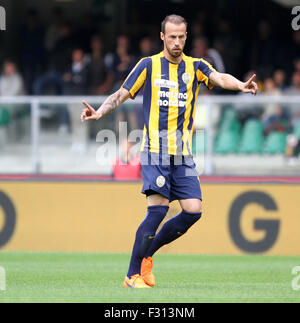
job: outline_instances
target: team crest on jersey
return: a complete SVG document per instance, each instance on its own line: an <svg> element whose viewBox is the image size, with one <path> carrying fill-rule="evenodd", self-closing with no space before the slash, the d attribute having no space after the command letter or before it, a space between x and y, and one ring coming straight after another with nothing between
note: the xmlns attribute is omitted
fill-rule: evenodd
<svg viewBox="0 0 300 323"><path fill-rule="evenodd" d="M157 176L156 185L161 188L165 185L166 181L166 180L164 176L159 176L158 178Z"/></svg>
<svg viewBox="0 0 300 323"><path fill-rule="evenodd" d="M184 73L182 76L182 79L185 84L187 84L191 81L191 77L188 73Z"/></svg>

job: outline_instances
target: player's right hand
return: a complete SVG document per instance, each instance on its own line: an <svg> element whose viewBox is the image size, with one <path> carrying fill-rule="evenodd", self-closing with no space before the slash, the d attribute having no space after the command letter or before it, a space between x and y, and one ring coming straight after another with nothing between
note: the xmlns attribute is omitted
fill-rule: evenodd
<svg viewBox="0 0 300 323"><path fill-rule="evenodd" d="M99 117L95 109L85 101L82 101L83 104L86 108L82 111L81 116L81 120L82 122L92 120L98 120L99 118Z"/></svg>

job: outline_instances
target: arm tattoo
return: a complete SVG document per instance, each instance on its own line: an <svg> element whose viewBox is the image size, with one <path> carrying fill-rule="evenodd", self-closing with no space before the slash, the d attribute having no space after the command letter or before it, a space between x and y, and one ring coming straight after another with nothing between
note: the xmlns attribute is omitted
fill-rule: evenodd
<svg viewBox="0 0 300 323"><path fill-rule="evenodd" d="M121 104L122 103L121 98L121 91L119 90L108 98L103 104L100 108L101 115L104 116L115 111Z"/></svg>

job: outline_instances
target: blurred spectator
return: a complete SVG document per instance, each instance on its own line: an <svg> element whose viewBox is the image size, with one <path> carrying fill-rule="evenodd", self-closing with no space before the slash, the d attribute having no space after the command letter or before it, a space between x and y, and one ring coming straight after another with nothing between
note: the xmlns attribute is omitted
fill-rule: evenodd
<svg viewBox="0 0 300 323"><path fill-rule="evenodd" d="M300 57L296 59L294 61L294 72L300 72Z"/></svg>
<svg viewBox="0 0 300 323"><path fill-rule="evenodd" d="M79 47L83 49L85 52L89 52L90 48L91 40L91 35L95 35L98 31L96 27L95 28L95 23L91 14L87 13L86 13L81 17L79 27L75 33L76 41Z"/></svg>
<svg viewBox="0 0 300 323"><path fill-rule="evenodd" d="M297 61L300 57L300 31L293 31L291 39L287 37L283 40L277 40L276 46L273 51L270 63L272 63L272 67L275 69L282 69L287 73L288 77L291 76L294 70L300 70L300 67Z"/></svg>
<svg viewBox="0 0 300 323"><path fill-rule="evenodd" d="M89 83L89 93L93 95L102 95L107 94L111 90L113 79L113 75L108 73L105 63L103 52L103 44L101 38L98 36L93 36L91 42L91 50L92 48L90 59L88 79Z"/></svg>
<svg viewBox="0 0 300 323"><path fill-rule="evenodd" d="M191 46L192 40L203 39L206 35L212 43L213 47L222 58L224 70L238 76L250 69L256 69L263 79L273 74L274 70L280 69L286 73L286 81L289 81L294 69L293 63L300 55L300 31L294 31L290 28L282 28L280 23L284 21L285 15L290 15L286 9L279 7L275 10L270 1L266 1L271 4L263 4L264 10L255 10L256 30L249 27L253 19L242 15L234 20L231 10L223 4L219 4L213 8L209 3L194 6L193 18L190 22L188 41L186 51L199 45ZM39 23L37 10L32 9L27 12L26 19L26 25L22 30L22 34L19 42L12 38L9 42L10 37L14 38L14 33L5 38L0 34L0 64L6 56L5 51L16 51L9 54L16 55L20 53L22 61L20 68L24 78L26 87L32 94L32 83L44 70L44 64L47 60L48 55L51 71L62 73L71 55L71 50L74 46L74 42L86 52L90 52L90 36L99 33L99 28L103 23L112 25L115 31L119 22L108 22L106 15L106 10L94 10L94 5L89 6L88 12L82 12L79 16L69 15L74 23L72 27L66 22L66 14L61 7L55 5L49 13L45 7L44 16L48 15L50 19L49 25L45 27L45 32ZM154 42L155 52L161 48L161 43L158 36L160 24L150 24L147 18L152 16L156 9L150 2L147 6L147 12L143 14L141 10L137 7L129 11L128 19L122 18L120 29L125 33L127 26L126 21L132 22L128 27L128 31L135 46L133 49L136 53L139 49L136 41L142 32L151 36ZM110 55L109 66L125 65L126 57L131 56L128 49L127 55L121 55L123 59L116 64L114 57L119 55ZM111 41L110 35L102 33L103 43L110 45ZM211 61L221 73L223 69L216 61L220 59L216 58ZM119 74L123 71L122 80L127 76L124 67L117 69ZM193 48L196 56L208 59L205 54L197 54L197 49ZM269 16L264 13L273 8L275 13ZM236 7L237 12L243 8L242 1ZM22 14L25 7L21 7L17 10ZM142 45L149 46L149 38ZM11 44L21 43L20 49L16 46ZM300 64L296 64L296 70L300 70ZM16 26L21 24L16 20ZM253 40L248 38L253 34ZM277 19L282 16L282 21ZM1 43L1 38L6 41ZM267 16L267 20L262 17ZM110 72L114 72L111 67Z"/></svg>
<svg viewBox="0 0 300 323"><path fill-rule="evenodd" d="M11 140L17 140L21 138L26 132L24 129L24 123L16 122L17 118L20 122L20 116L24 115L24 111L28 111L27 107L21 104L11 104L7 106L0 106L0 114L3 121L3 115L6 116L7 120L14 120L14 122L10 124L9 121L5 127L0 127L0 147L7 145L8 138ZM0 77L0 96L19 96L25 94L23 80L21 76L17 71L16 64L12 61L8 60L4 62L2 75ZM9 129L8 125L10 125L11 132L9 134Z"/></svg>
<svg viewBox="0 0 300 323"><path fill-rule="evenodd" d="M287 111L277 104L268 104L265 108L262 118L262 123L263 121L265 135L267 135L273 131L286 131L289 126L289 115ZM275 81L271 78L267 78L264 82L264 90L263 95L280 96L282 93L280 89L276 87Z"/></svg>
<svg viewBox="0 0 300 323"><path fill-rule="evenodd" d="M274 72L273 77L275 85L280 91L284 91L286 88L286 75L285 71L279 69Z"/></svg>
<svg viewBox="0 0 300 323"><path fill-rule="evenodd" d="M65 95L85 95L88 90L88 66L85 61L83 49L77 49L73 50L72 57L72 63L68 71L64 74L63 78L64 82L64 91ZM69 103L68 108L71 122L72 132L72 151L78 153L83 153L87 150L88 133L88 129L87 124L81 124L79 116L81 112L82 107L80 103L70 104Z"/></svg>
<svg viewBox="0 0 300 323"><path fill-rule="evenodd" d="M261 20L258 25L258 34L255 35L255 39L253 43L252 50L251 63L252 69L256 69L260 75L264 78L271 74L275 63L277 48L276 44L272 37L272 29L270 23L265 20Z"/></svg>
<svg viewBox="0 0 300 323"><path fill-rule="evenodd" d="M72 57L72 63L68 71L63 75L63 79L65 84L64 89L65 87L64 93L67 95L83 95L87 93L88 81L88 67L84 59L84 54L83 50L78 48L73 50Z"/></svg>
<svg viewBox="0 0 300 323"><path fill-rule="evenodd" d="M224 62L225 68L227 73L229 73L236 76L239 72L239 65L238 63L241 50L241 46L239 40L232 31L232 27L228 20L222 19L218 22L217 31L217 35L214 41L214 47L220 54Z"/></svg>
<svg viewBox="0 0 300 323"><path fill-rule="evenodd" d="M159 24L155 23L151 25L149 25L148 30L148 34L151 39L153 43L153 48L155 53L157 53L161 51L162 50L162 46L161 42L160 37L157 36L159 35L161 30L161 26Z"/></svg>
<svg viewBox="0 0 300 323"><path fill-rule="evenodd" d="M71 25L68 23L63 23L59 28L59 36L53 49L50 54L49 61L49 71L58 73L59 75L63 74L67 66L71 63L72 51L75 46L75 40L72 33Z"/></svg>
<svg viewBox="0 0 300 323"><path fill-rule="evenodd" d="M64 84L62 76L65 72L67 67L71 64L72 51L75 45L70 24L66 23L63 23L56 26L59 32L58 37L53 45L53 49L49 53L48 71L38 78L34 84L33 89L33 94L38 95L43 95L47 94L56 95L62 95L64 92Z"/></svg>
<svg viewBox="0 0 300 323"><path fill-rule="evenodd" d="M268 78L266 78L263 83L263 94L274 96L279 96L283 93L277 85L276 86L275 79L274 80L270 77Z"/></svg>
<svg viewBox="0 0 300 323"><path fill-rule="evenodd" d="M34 95L42 96L45 95L62 95L64 92L64 83L62 78L62 74L54 70L50 70L37 79L34 83L33 87L33 91ZM49 104L41 104L41 116L47 118L51 118L55 112L59 115L60 123L58 132L62 135L66 134L69 130L70 124L70 119L68 110L65 105L57 104L47 105Z"/></svg>
<svg viewBox="0 0 300 323"><path fill-rule="evenodd" d="M33 91L32 86L35 79L41 75L45 62L46 58L44 44L44 39L45 33L43 28L39 24L37 11L34 9L30 9L27 13L25 26L23 26L21 34L22 59L22 63L24 74L25 85L28 93L32 95Z"/></svg>
<svg viewBox="0 0 300 323"><path fill-rule="evenodd" d="M130 52L130 43L129 38L125 35L121 35L117 37L117 46L115 52L111 54L107 55L106 60L111 73L113 74L114 80L114 85L113 92L119 88L133 68L136 62L135 58Z"/></svg>
<svg viewBox="0 0 300 323"><path fill-rule="evenodd" d="M293 32L291 52L292 58L291 56L292 61L298 60L300 57L300 29L299 31L295 31Z"/></svg>
<svg viewBox="0 0 300 323"><path fill-rule="evenodd" d="M287 138L287 142L286 157L288 157L288 161L290 165L292 165L296 164L296 159L300 154L300 111L296 111L292 118L292 127L293 131L292 132Z"/></svg>
<svg viewBox="0 0 300 323"><path fill-rule="evenodd" d="M287 88L284 92L285 95L300 95L300 71L296 71L293 73L292 82L291 86Z"/></svg>
<svg viewBox="0 0 300 323"><path fill-rule="evenodd" d="M196 12L195 21L202 25L203 30L205 29L205 25L206 27L209 23L209 19L210 19L208 11L203 8L202 10Z"/></svg>
<svg viewBox="0 0 300 323"><path fill-rule="evenodd" d="M209 62L218 72L223 73L225 72L225 68L223 60L221 56L217 50L212 48L209 48L208 44L208 40L204 37L200 37L193 40L193 47L191 53L192 56L198 58L202 58Z"/></svg>
<svg viewBox="0 0 300 323"><path fill-rule="evenodd" d="M297 71L293 73L292 81L292 85L286 89L283 93L288 96L296 96L300 95L300 72ZM298 114L300 110L300 104L298 103L294 103L296 104L290 104L289 107L290 113L293 115Z"/></svg>
<svg viewBox="0 0 300 323"><path fill-rule="evenodd" d="M49 27L47 28L45 38L45 47L48 52L50 52L55 49L56 44L59 39L60 35L60 30L61 26L65 23L65 18L64 13L62 9L58 7L54 7L52 11L52 21Z"/></svg>
<svg viewBox="0 0 300 323"><path fill-rule="evenodd" d="M291 166L293 166L297 164L297 158L300 154L300 139L296 137L293 135L289 135L287 138L287 143L286 156L288 159L288 164Z"/></svg>
<svg viewBox="0 0 300 323"><path fill-rule="evenodd" d="M201 37L205 37L205 28L204 24L200 23L198 22L200 21L194 21L191 25L191 31L192 37L193 39Z"/></svg>
<svg viewBox="0 0 300 323"><path fill-rule="evenodd" d="M139 45L140 52L139 59L137 60L143 59L141 58L148 57L154 55L154 47L152 39L148 36L144 37L140 40Z"/></svg>
<svg viewBox="0 0 300 323"><path fill-rule="evenodd" d="M112 91L117 91L121 86L137 62L135 58L130 52L130 46L129 39L126 35L122 35L117 38L117 45L116 52L109 56L111 61L110 68L110 72L113 76L114 83ZM132 103L128 102L122 105L116 112L115 117L115 131L118 135L119 131L119 126L120 122L129 121L130 126L131 130L138 129L138 123L135 111L135 107Z"/></svg>
<svg viewBox="0 0 300 323"><path fill-rule="evenodd" d="M3 73L0 78L0 96L17 96L22 95L25 93L23 80L21 76L18 72L16 66L16 64L12 61L7 60L4 64L3 69Z"/></svg>
<svg viewBox="0 0 300 323"><path fill-rule="evenodd" d="M289 126L289 117L285 110L279 106L274 106L274 109L272 114L263 122L264 128L264 133L267 137L270 133L274 131L283 132L287 131Z"/></svg>
<svg viewBox="0 0 300 323"><path fill-rule="evenodd" d="M5 47L3 39L3 33L0 33L0 64L4 61L5 53Z"/></svg>
<svg viewBox="0 0 300 323"><path fill-rule="evenodd" d="M124 181L133 180L141 180L141 168L140 157L137 153L133 148L133 144L129 142L126 139L121 142L120 150L121 148L121 157L116 159L113 165L113 176L115 180L126 180Z"/></svg>

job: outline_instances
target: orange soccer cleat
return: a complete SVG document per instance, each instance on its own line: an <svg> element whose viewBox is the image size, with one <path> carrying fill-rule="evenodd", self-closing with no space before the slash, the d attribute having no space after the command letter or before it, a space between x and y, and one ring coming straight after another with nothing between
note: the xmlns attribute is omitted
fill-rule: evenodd
<svg viewBox="0 0 300 323"><path fill-rule="evenodd" d="M128 288L150 288L144 281L141 275L137 274L135 275L134 275L129 278L130 277L125 277L125 279L123 283L123 287Z"/></svg>
<svg viewBox="0 0 300 323"><path fill-rule="evenodd" d="M155 278L152 272L153 266L153 261L151 257L149 257L143 259L141 267L141 275L143 279L146 284L152 287L155 285Z"/></svg>

